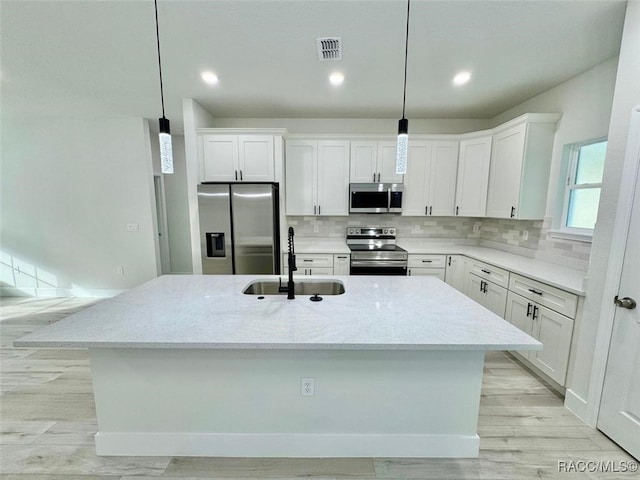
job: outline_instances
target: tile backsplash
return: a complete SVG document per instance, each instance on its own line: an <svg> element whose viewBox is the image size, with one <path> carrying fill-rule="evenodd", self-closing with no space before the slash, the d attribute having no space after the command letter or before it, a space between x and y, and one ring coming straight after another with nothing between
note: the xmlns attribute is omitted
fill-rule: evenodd
<svg viewBox="0 0 640 480"><path fill-rule="evenodd" d="M414 217L389 214L373 215L355 215L330 217L320 216L295 216L287 217L287 225L294 227L298 236L310 238L345 238L347 227L376 226L396 226L398 238L441 240L452 241L456 243L486 246L586 271L588 267L591 243L561 239L550 236L551 218L540 220L521 220L457 217Z"/></svg>

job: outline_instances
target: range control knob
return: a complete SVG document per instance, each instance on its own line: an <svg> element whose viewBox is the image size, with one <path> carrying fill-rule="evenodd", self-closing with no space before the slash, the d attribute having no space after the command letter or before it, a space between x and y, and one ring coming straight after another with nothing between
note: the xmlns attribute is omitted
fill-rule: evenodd
<svg viewBox="0 0 640 480"><path fill-rule="evenodd" d="M391 228L393 229L389 229L389 234L394 235L395 235L395 229Z"/></svg>
<svg viewBox="0 0 640 480"><path fill-rule="evenodd" d="M383 234L388 234L389 232L389 230L388 229L384 229L383 232Z"/></svg>
<svg viewBox="0 0 640 480"><path fill-rule="evenodd" d="M354 229L349 229L348 233L349 235L353 235L355 231Z"/></svg>
<svg viewBox="0 0 640 480"><path fill-rule="evenodd" d="M361 232L361 230L360 229L356 229L356 234L360 234Z"/></svg>

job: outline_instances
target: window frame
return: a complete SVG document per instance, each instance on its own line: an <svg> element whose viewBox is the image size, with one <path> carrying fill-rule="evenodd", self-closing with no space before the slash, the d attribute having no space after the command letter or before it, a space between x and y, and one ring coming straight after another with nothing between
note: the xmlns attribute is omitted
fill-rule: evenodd
<svg viewBox="0 0 640 480"><path fill-rule="evenodd" d="M567 224L570 197L573 190L590 189L598 188L602 190L602 182L595 183L575 184L575 180L577 172L579 156L580 151L583 147L608 141L608 137L601 137L595 139L574 143L569 146L569 157L568 166L564 180L564 192L559 229L554 232L559 236L566 238L580 239L590 241L594 229L590 228L570 227Z"/></svg>

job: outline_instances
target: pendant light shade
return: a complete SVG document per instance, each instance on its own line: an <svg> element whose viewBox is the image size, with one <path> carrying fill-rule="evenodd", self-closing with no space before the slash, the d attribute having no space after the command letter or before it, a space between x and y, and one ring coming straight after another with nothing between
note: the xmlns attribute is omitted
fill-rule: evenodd
<svg viewBox="0 0 640 480"><path fill-rule="evenodd" d="M159 141L160 149L161 169L162 173L169 174L174 173L172 151L172 141L170 133L170 121L163 117L159 119Z"/></svg>
<svg viewBox="0 0 640 480"><path fill-rule="evenodd" d="M407 73L408 42L410 1L411 0L407 0L407 19L406 26L405 49L404 81L403 96L402 118L399 122L398 129L397 147L396 168L396 174L406 174L407 170L408 150L408 121L405 117L406 89Z"/></svg>
<svg viewBox="0 0 640 480"><path fill-rule="evenodd" d="M159 33L157 0L154 0L155 12L156 34L159 71L162 112L162 118L159 119L159 142L161 165L161 170L163 174L172 174L174 171L173 167L172 144L170 132L170 122L165 116L163 90L163 84L161 62Z"/></svg>

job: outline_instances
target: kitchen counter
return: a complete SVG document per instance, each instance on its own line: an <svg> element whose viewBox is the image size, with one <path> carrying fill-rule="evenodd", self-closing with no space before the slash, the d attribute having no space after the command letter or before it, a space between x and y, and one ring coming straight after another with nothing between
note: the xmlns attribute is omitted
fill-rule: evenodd
<svg viewBox="0 0 640 480"><path fill-rule="evenodd" d="M259 301L256 295L242 295L241 290L258 276L182 275L169 275L160 277L113 298L107 300L15 341L16 347L106 348L309 349L450 349L505 350L521 348L538 348L540 344L518 329L444 283L430 277L335 277L344 283L346 291L344 295L326 296L322 302L310 302L308 297L299 296L290 302L285 295L267 295Z"/></svg>
<svg viewBox="0 0 640 480"><path fill-rule="evenodd" d="M492 248L451 243L436 243L419 239L397 239L397 244L412 254L459 254L497 266L581 296L586 295L586 272L574 269ZM319 238L309 239L296 238L296 253L350 253L345 241L337 239L323 239Z"/></svg>
<svg viewBox="0 0 640 480"><path fill-rule="evenodd" d="M88 347L98 426L95 442L97 455L261 457L478 457L479 445L477 429L485 350L539 350L543 345L441 281L430 277L339 277L347 292L340 296L325 296L321 302L310 302L306 295L288 301L285 295L258 297L240 292L255 276L163 276L14 341L16 347Z"/></svg>

